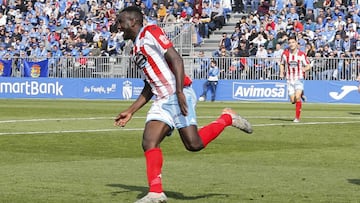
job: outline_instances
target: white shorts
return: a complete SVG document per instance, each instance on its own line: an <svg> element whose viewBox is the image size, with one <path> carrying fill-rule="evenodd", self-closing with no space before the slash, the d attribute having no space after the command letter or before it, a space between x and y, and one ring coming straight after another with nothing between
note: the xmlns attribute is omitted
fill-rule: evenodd
<svg viewBox="0 0 360 203"><path fill-rule="evenodd" d="M178 129L190 126L191 125L197 125L196 114L195 108L197 100L196 95L192 87L185 87L183 90L186 98L188 109L188 116L182 115L178 102L176 94L170 96L159 100L155 100L150 109L147 115L146 122L153 120L161 121L167 124L173 130L174 128Z"/></svg>
<svg viewBox="0 0 360 203"><path fill-rule="evenodd" d="M297 80L295 81L287 81L287 87L289 96L294 95L296 91L300 90L303 91L304 89L304 84L302 80Z"/></svg>

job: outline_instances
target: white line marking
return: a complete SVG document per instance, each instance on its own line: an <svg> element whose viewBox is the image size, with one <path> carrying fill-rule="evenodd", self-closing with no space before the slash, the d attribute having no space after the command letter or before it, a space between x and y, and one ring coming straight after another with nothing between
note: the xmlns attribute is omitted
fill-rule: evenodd
<svg viewBox="0 0 360 203"><path fill-rule="evenodd" d="M112 120L116 117L90 117L88 118L45 118L33 119L13 120L0 120L0 124L3 123L7 123L26 122L37 122L56 121L65 121L84 120ZM360 117L335 117L328 116L310 117L312 116L305 117L307 116L301 118L321 119L360 119ZM255 118L272 119L292 119L292 117L285 117L263 116L243 116L248 119L251 118L257 119ZM196 118L201 119L207 119L218 118L215 116L199 116ZM135 119L144 119L147 117L136 116L131 118Z"/></svg>
<svg viewBox="0 0 360 203"><path fill-rule="evenodd" d="M112 129L104 129L84 130L75 130L55 131L41 131L35 132L37 131L31 132L8 132L0 133L0 137L2 135L25 135L46 134L51 134L72 133L84 133L101 132L122 131L141 131L144 129L142 128L114 128ZM360 121L343 121L341 122L315 122L295 123L290 123L292 122L286 123L282 123L258 124L254 124L253 127L258 127L279 126L288 126L309 125L318 125L339 124L349 124L360 123Z"/></svg>
<svg viewBox="0 0 360 203"><path fill-rule="evenodd" d="M108 117L91 117L89 118L49 118L33 119L15 120L0 120L0 123L8 123L25 122L33 122L50 121L65 121L82 120L103 120L112 119Z"/></svg>

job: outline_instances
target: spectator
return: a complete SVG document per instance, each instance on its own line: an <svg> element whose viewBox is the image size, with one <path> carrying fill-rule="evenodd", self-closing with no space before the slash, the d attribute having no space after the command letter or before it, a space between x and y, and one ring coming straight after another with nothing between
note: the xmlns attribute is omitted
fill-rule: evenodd
<svg viewBox="0 0 360 203"><path fill-rule="evenodd" d="M164 22L164 20L167 14L167 10L164 4L165 3L160 3L159 5L159 9L157 11L157 20L160 22Z"/></svg>
<svg viewBox="0 0 360 203"><path fill-rule="evenodd" d="M278 32L282 29L285 30L286 30L287 24L284 20L284 17L283 16L279 16L277 19L277 23L275 25L275 31Z"/></svg>
<svg viewBox="0 0 360 203"><path fill-rule="evenodd" d="M199 33L202 38L209 38L210 36L209 23L211 19L210 18L205 11L206 10L202 10L201 17L200 15L198 27L199 29Z"/></svg>
<svg viewBox="0 0 360 203"><path fill-rule="evenodd" d="M260 79L260 80L264 79L264 73L266 70L265 62L268 57L268 53L264 46L264 44L259 44L259 46L256 53L256 62L255 67L256 79Z"/></svg>
<svg viewBox="0 0 360 203"><path fill-rule="evenodd" d="M216 97L216 91L219 78L220 71L215 60L212 60L209 68L207 81L203 84L203 92L200 97L199 100L201 101L205 101L207 97L208 96L206 96L209 89L210 89L211 93L211 101L214 102Z"/></svg>
<svg viewBox="0 0 360 203"><path fill-rule="evenodd" d="M277 42L277 40L274 36L274 34L270 33L268 34L268 38L264 44L264 45L267 50L271 49L274 50L276 46Z"/></svg>
<svg viewBox="0 0 360 203"><path fill-rule="evenodd" d="M204 51L200 51L196 57L195 57L194 61L196 65L196 68L194 68L193 78L198 79L202 79L206 77L207 75L210 64L210 59L206 56L205 55Z"/></svg>
<svg viewBox="0 0 360 203"><path fill-rule="evenodd" d="M220 38L219 47L223 47L221 46L226 47L224 48L228 51L231 51L232 45L231 39L228 37L226 32L223 32L222 34L222 38L221 40Z"/></svg>
<svg viewBox="0 0 360 203"><path fill-rule="evenodd" d="M268 1L266 0L260 0L260 4L257 9L257 14L258 12L259 16L265 16L265 15L269 14L269 9L270 5Z"/></svg>
<svg viewBox="0 0 360 203"><path fill-rule="evenodd" d="M263 45L265 44L267 40L264 38L263 34L258 34L256 38L255 38L250 42L252 43L257 47L261 46L259 45Z"/></svg>
<svg viewBox="0 0 360 203"><path fill-rule="evenodd" d="M244 4L243 2L245 1L241 0L234 0L234 10L232 10L236 13L234 14L243 13L244 9Z"/></svg>
<svg viewBox="0 0 360 203"><path fill-rule="evenodd" d="M217 29L221 29L225 24L224 12L222 7L221 7L219 2L217 0L214 6L211 11L211 23L212 21L214 25L213 28L210 28L213 30Z"/></svg>
<svg viewBox="0 0 360 203"><path fill-rule="evenodd" d="M286 19L291 19L292 21L296 20L300 20L299 16L296 10L296 7L294 6L290 8L289 13L286 15Z"/></svg>

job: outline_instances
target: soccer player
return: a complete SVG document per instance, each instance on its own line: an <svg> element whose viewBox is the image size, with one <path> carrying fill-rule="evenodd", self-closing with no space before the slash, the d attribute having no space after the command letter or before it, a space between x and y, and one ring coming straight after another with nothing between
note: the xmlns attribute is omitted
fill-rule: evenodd
<svg viewBox="0 0 360 203"><path fill-rule="evenodd" d="M143 15L138 7L129 6L123 9L117 16L116 22L119 30L124 32L123 36L125 40L132 40L134 44L132 58L144 80L144 87L138 98L125 110L118 114L113 125L124 127L136 112L154 97L155 97L151 107L147 115L145 127L143 132L142 145L146 161L146 170L149 188L148 194L136 202L140 203L155 202L166 202L167 198L163 190L161 176L163 162L163 158L160 144L165 137L170 135L175 128L178 130L183 143L187 150L192 151L198 151L204 148L222 132L224 128L231 125L247 133L252 133L252 128L250 123L230 108L225 108L220 116L214 121L198 130L195 111L196 99L195 93L191 86L192 81L184 72L184 67L183 60L173 46L172 42L168 38L162 29L156 25L151 25L143 26Z"/></svg>
<svg viewBox="0 0 360 203"><path fill-rule="evenodd" d="M296 108L295 109L295 119L292 121L296 123L300 122L300 116L302 105L302 98L304 89L304 85L303 81L305 72L311 69L310 62L307 57L305 53L298 49L298 42L296 36L292 34L288 39L289 48L284 51L281 57L280 68L280 78L284 78L284 73L286 72L287 85L288 89L288 93L292 104L295 104Z"/></svg>

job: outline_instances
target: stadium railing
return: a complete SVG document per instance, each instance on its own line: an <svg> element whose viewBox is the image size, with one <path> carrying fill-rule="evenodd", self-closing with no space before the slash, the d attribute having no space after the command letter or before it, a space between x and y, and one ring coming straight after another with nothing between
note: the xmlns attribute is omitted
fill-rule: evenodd
<svg viewBox="0 0 360 203"><path fill-rule="evenodd" d="M173 23L167 22L169 23L158 23L159 26L163 28L167 35L169 37L176 48L180 55L188 55L191 53L193 53L194 47L193 45L196 44L197 35L196 34L196 29L193 23Z"/></svg>
<svg viewBox="0 0 360 203"><path fill-rule="evenodd" d="M183 56L185 67L185 72L194 79L207 79L207 71L211 60L215 60L220 68L220 79L251 80L275 80L279 79L279 58L233 57L205 57L203 58ZM71 57L49 58L47 68L47 77L60 78L139 78L138 72L135 66L132 62L131 57L127 56L108 57L108 56L102 57L85 57L77 58ZM360 73L360 57L358 58L310 58L312 69L304 75L306 80L355 80ZM12 58L12 73L10 77L24 77L24 60L34 61L45 60L36 58Z"/></svg>

